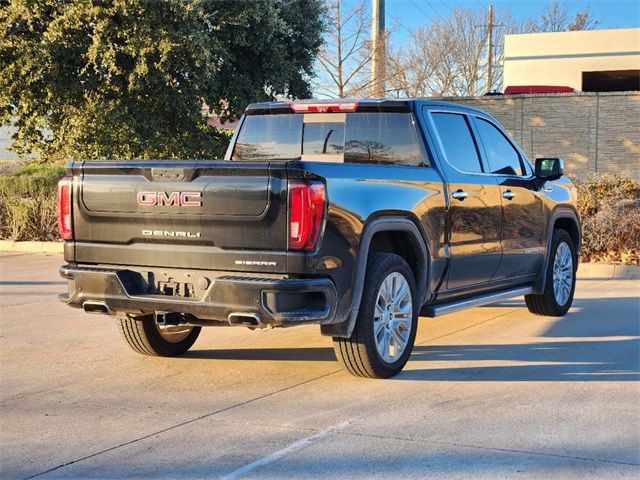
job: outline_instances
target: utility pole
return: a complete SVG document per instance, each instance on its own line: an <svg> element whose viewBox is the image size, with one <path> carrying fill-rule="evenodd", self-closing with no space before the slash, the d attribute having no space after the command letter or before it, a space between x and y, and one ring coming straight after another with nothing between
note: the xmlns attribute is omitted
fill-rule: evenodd
<svg viewBox="0 0 640 480"><path fill-rule="evenodd" d="M386 59L385 30L385 0L372 0L372 17L371 40L372 55L371 72L371 97L381 97L385 96L385 63Z"/></svg>
<svg viewBox="0 0 640 480"><path fill-rule="evenodd" d="M487 20L488 49L487 52L487 84L486 89L488 93L492 90L493 82L493 31L494 23L493 6L489 5L488 9Z"/></svg>

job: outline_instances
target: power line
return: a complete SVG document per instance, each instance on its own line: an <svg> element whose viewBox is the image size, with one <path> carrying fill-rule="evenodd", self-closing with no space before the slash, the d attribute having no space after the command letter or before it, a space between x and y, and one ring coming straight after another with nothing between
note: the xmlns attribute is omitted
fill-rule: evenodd
<svg viewBox="0 0 640 480"><path fill-rule="evenodd" d="M443 0L439 0L440 2L444 7L446 12L447 12L447 10L449 15L453 13L454 10L453 9L450 4L448 4ZM456 6L460 7L459 6L456 1Z"/></svg>
<svg viewBox="0 0 640 480"><path fill-rule="evenodd" d="M424 10L413 0L411 0L411 2L415 8L419 10L430 22L434 21L434 18L432 17ZM431 6L429 2L427 2L427 6L428 4L439 18L439 14Z"/></svg>
<svg viewBox="0 0 640 480"><path fill-rule="evenodd" d="M407 32L407 33L412 34L413 34L413 32L401 22L398 16L397 15L392 17L394 23L395 23Z"/></svg>

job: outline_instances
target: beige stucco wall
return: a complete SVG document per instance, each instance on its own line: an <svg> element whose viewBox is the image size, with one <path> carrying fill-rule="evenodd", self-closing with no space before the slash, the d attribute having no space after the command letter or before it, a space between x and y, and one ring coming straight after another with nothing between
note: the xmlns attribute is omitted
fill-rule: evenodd
<svg viewBox="0 0 640 480"><path fill-rule="evenodd" d="M577 90L582 90L582 72L640 69L640 28L633 29L618 29L526 34L505 36L504 59L504 87L511 85L555 85L570 86Z"/></svg>
<svg viewBox="0 0 640 480"><path fill-rule="evenodd" d="M494 116L520 145L530 160L540 157L563 157L567 173L584 177L607 172L640 179L640 93L604 93L592 94L582 93L577 94L500 96L464 98L448 98L444 100L461 103L482 109Z"/></svg>

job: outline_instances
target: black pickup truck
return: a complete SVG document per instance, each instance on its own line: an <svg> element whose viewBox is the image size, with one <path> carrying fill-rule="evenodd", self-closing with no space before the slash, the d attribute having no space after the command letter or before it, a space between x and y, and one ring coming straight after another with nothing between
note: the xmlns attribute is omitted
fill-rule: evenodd
<svg viewBox="0 0 640 480"><path fill-rule="evenodd" d="M65 242L61 275L70 282L61 300L86 312L113 315L128 344L141 354L171 356L187 352L204 326L244 326L252 329L318 324L323 335L333 336L336 357L351 374L368 377L387 378L402 370L413 348L419 314L431 317L524 294L529 311L542 315L565 315L573 300L580 239L575 187L564 176L561 159L538 158L534 167L496 120L480 110L432 100L375 100L274 102L249 105L240 121L224 160L178 161L86 161L69 163L67 176L59 184L60 233Z"/></svg>

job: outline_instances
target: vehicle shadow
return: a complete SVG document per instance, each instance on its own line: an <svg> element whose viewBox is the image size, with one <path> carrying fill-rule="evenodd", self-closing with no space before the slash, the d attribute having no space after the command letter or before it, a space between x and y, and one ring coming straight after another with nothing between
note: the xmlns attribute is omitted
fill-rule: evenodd
<svg viewBox="0 0 640 480"><path fill-rule="evenodd" d="M213 349L205 350L193 350L185 353L179 358L207 359L224 360L253 360L276 361L336 361L336 357L332 348L314 347L307 348L255 348L231 349L217 350Z"/></svg>
<svg viewBox="0 0 640 480"><path fill-rule="evenodd" d="M538 335L539 341L506 344L482 343L467 345L416 345L410 362L434 363L433 368L406 369L396 379L436 381L640 381L640 302L637 297L620 297L615 298L575 298L572 309L565 316L553 320L550 326ZM486 307L491 308L506 306L514 308L525 305L523 301L514 300ZM466 362L450 367L441 362ZM482 332L478 331L478 341L483 340ZM513 312L514 322L520 313ZM504 361L515 364L501 365ZM563 340L553 341L554 337ZM536 316L529 321L536 321Z"/></svg>
<svg viewBox="0 0 640 480"><path fill-rule="evenodd" d="M439 362L434 368L418 369L407 369L396 378L406 380L443 381L640 381L640 352L637 339L619 340L543 342L520 344L492 344L429 346L416 346L410 362ZM442 362L465 362L465 366L442 367ZM509 365L485 365L508 361Z"/></svg>
<svg viewBox="0 0 640 480"><path fill-rule="evenodd" d="M461 345L416 345L407 368L395 379L400 380L447 381L640 381L640 318L638 298L623 297L612 299L576 299L572 310L565 316L554 320L550 326L539 334L536 341L502 344L481 342L489 339L483 333L481 325L477 330L478 343ZM335 361L335 356L332 348L310 347L306 348L253 348L214 350L196 350L186 353L182 358L229 360L298 361ZM513 321L523 321L520 316L529 313L524 310L513 312ZM508 302L509 306L516 307L517 302ZM536 321L537 317L530 318L526 321ZM447 366L450 361L456 365Z"/></svg>

